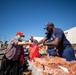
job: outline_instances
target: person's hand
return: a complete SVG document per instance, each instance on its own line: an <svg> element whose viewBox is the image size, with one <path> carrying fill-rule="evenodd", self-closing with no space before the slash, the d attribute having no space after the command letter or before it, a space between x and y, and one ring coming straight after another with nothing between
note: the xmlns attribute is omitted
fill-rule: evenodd
<svg viewBox="0 0 76 75"><path fill-rule="evenodd" d="M57 50L54 50L54 52L52 56L58 56L58 54Z"/></svg>
<svg viewBox="0 0 76 75"><path fill-rule="evenodd" d="M39 46L39 48L43 47L43 44L37 45Z"/></svg>
<svg viewBox="0 0 76 75"><path fill-rule="evenodd" d="M44 41L43 43L44 47L46 43Z"/></svg>

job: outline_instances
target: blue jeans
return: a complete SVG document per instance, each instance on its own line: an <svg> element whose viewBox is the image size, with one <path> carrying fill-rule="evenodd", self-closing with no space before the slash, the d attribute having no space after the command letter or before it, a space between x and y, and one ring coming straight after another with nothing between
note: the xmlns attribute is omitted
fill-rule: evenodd
<svg viewBox="0 0 76 75"><path fill-rule="evenodd" d="M60 50L59 55L61 57L66 58L67 61L70 61L75 60L75 56L74 49L71 47L67 47L69 48L64 49L62 53Z"/></svg>
<svg viewBox="0 0 76 75"><path fill-rule="evenodd" d="M47 51L50 57L51 56L52 56L54 52L54 49L48 49Z"/></svg>

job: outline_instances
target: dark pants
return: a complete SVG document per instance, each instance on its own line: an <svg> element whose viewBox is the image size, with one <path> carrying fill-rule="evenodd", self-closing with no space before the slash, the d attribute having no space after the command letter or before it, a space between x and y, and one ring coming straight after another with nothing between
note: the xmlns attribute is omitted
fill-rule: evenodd
<svg viewBox="0 0 76 75"><path fill-rule="evenodd" d="M19 61L18 60L16 61L8 60L5 55L4 55L2 59L1 66L1 70L0 75L19 75Z"/></svg>
<svg viewBox="0 0 76 75"><path fill-rule="evenodd" d="M49 55L49 56L53 56L54 52L54 48L50 49L47 50L47 51Z"/></svg>
<svg viewBox="0 0 76 75"><path fill-rule="evenodd" d="M75 60L75 56L74 49L73 50L72 46L66 48L62 51L60 51L58 52L60 57L66 58L67 61L70 61Z"/></svg>

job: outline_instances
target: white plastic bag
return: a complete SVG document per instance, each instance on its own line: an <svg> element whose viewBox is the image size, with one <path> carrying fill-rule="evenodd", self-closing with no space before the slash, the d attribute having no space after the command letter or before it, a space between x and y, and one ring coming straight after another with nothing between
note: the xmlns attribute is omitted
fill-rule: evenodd
<svg viewBox="0 0 76 75"><path fill-rule="evenodd" d="M33 68L33 66L32 61L31 63L28 59L28 65L29 63L28 70L32 70Z"/></svg>
<svg viewBox="0 0 76 75"><path fill-rule="evenodd" d="M41 75L42 70L40 69L33 68L32 71L32 75Z"/></svg>

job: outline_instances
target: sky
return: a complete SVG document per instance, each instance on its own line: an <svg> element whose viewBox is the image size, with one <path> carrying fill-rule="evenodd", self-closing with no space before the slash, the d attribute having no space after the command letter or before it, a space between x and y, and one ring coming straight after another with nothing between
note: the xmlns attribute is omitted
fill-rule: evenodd
<svg viewBox="0 0 76 75"><path fill-rule="evenodd" d="M9 41L10 38L15 37L16 33L16 32L20 31L24 33L25 34L25 38L23 39L28 40L29 38L29 36L37 36L42 37L46 36L45 33L46 31L44 29L45 25L48 21L53 22L56 28L60 28L64 31L70 28L75 27L76 27L76 0L0 0L0 39L1 41L5 41L5 40Z"/></svg>

